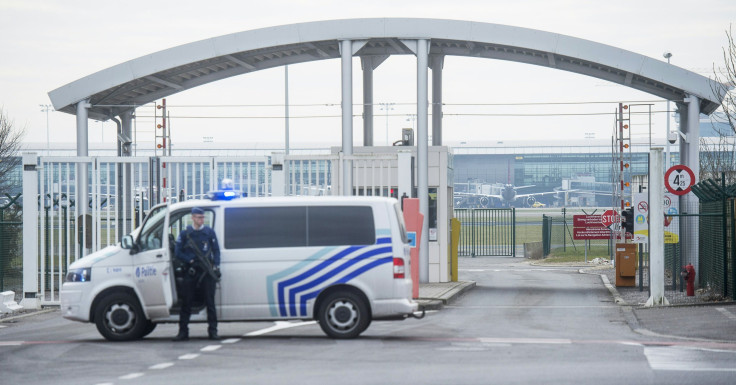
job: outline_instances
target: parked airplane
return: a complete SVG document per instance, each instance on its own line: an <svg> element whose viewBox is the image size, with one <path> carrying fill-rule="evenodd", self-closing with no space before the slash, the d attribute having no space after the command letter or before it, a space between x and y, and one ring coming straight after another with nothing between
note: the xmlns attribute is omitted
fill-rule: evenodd
<svg viewBox="0 0 736 385"><path fill-rule="evenodd" d="M514 186L510 184L497 183L493 184L488 184L472 182L466 183L454 183L454 199L455 207L461 208L466 207L523 206L533 206L536 202L536 197L547 195L557 194L556 191L549 191L523 194L519 194L516 190L535 186Z"/></svg>

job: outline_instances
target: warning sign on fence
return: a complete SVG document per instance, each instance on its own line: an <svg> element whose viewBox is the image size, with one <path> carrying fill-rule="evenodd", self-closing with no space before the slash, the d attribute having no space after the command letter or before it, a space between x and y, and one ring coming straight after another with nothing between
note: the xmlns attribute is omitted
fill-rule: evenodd
<svg viewBox="0 0 736 385"><path fill-rule="evenodd" d="M610 239L610 229L603 224L603 215L573 215L573 239L578 240L603 239Z"/></svg>

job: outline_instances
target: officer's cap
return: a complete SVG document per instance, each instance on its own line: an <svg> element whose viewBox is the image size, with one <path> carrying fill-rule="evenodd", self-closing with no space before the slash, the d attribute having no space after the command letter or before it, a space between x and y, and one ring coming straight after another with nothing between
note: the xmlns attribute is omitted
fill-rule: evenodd
<svg viewBox="0 0 736 385"><path fill-rule="evenodd" d="M191 214L196 215L202 215L204 214L204 210L198 207L193 207L191 211Z"/></svg>

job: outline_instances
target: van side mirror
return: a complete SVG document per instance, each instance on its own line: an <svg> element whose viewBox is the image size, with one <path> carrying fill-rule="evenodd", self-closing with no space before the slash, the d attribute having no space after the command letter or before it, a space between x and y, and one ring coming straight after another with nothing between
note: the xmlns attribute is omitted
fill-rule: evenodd
<svg viewBox="0 0 736 385"><path fill-rule="evenodd" d="M132 249L134 244L133 237L130 235L126 235L122 238L121 243L121 247L124 249Z"/></svg>

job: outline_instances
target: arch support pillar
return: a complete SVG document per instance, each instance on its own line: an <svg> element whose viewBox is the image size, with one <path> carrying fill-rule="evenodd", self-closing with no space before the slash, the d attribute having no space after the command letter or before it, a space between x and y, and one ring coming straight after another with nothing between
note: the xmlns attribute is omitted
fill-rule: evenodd
<svg viewBox="0 0 736 385"><path fill-rule="evenodd" d="M422 232L419 261L420 282L425 283L429 282L429 238L428 223L429 219L428 206L428 90L429 39L418 39L416 45L417 67L417 191L420 207L420 212L424 217L422 228Z"/></svg>
<svg viewBox="0 0 736 385"><path fill-rule="evenodd" d="M76 108L77 142L77 157L88 157L88 110L91 106L88 100L84 100L77 103ZM86 162L78 163L77 174L77 184L76 188L77 196L76 204L82 215L89 213L88 201L89 203L88 190L89 183L88 178L88 165Z"/></svg>
<svg viewBox="0 0 736 385"><path fill-rule="evenodd" d="M374 117L373 82L373 74L375 69L387 59L390 55L374 55L370 56L360 56L363 73L363 146L374 146L374 132L373 128L374 124Z"/></svg>
<svg viewBox="0 0 736 385"><path fill-rule="evenodd" d="M363 72L363 145L367 147L373 145L373 74L372 57L361 57L361 64Z"/></svg>
<svg viewBox="0 0 736 385"><path fill-rule="evenodd" d="M442 121L443 117L442 106L442 73L444 62L444 55L430 55L430 67L432 71L432 146L442 146Z"/></svg>
<svg viewBox="0 0 736 385"><path fill-rule="evenodd" d="M688 95L684 100L684 104L678 103L680 114L680 130L681 134L680 147L680 164L685 165L691 169L695 177L694 183L698 182L700 178L699 173L700 169L699 146L700 134L699 130L700 100L697 96ZM680 238L682 253L686 258L683 262L691 262L699 271L699 228L698 217L689 217L680 217ZM692 191L680 197L679 207L681 213L697 213L699 200Z"/></svg>
<svg viewBox="0 0 736 385"><path fill-rule="evenodd" d="M121 149L121 155L128 157L132 156L132 120L134 115L133 111L127 111L120 115L122 125L121 130L120 136L118 139Z"/></svg>
<svg viewBox="0 0 736 385"><path fill-rule="evenodd" d="M352 105L352 40L340 40L342 85L342 105L342 154L349 157L353 154L352 117L353 112ZM342 175L343 179L342 190L342 195L347 196L352 195L352 161L343 158L342 167Z"/></svg>

